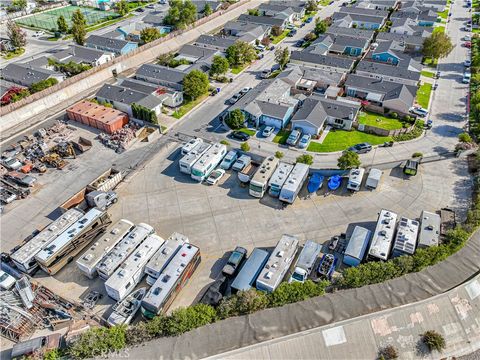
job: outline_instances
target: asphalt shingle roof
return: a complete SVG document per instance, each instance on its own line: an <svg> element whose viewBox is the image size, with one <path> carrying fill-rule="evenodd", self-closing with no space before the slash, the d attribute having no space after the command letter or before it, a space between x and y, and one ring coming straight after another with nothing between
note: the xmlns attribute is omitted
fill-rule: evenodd
<svg viewBox="0 0 480 360"><path fill-rule="evenodd" d="M355 71L361 71L370 73L398 78L415 81L420 81L420 73L418 72L411 71L405 68L399 67L393 65L381 63L371 61L362 60L358 64Z"/></svg>
<svg viewBox="0 0 480 360"><path fill-rule="evenodd" d="M137 71L135 75L137 76L141 76L160 80L172 83L181 84L183 83L183 79L186 74L184 71L177 70L172 68L169 68L164 66L152 64L143 64Z"/></svg>
<svg viewBox="0 0 480 360"><path fill-rule="evenodd" d="M331 55L319 55L310 53L306 51L292 51L290 59L304 62L337 68L345 70L351 69L355 60L351 58Z"/></svg>
<svg viewBox="0 0 480 360"><path fill-rule="evenodd" d="M320 128L327 119L328 116L340 119L349 119L352 115L355 119L361 105L354 105L335 100L312 96L303 101L302 105L292 118L292 121L297 121L304 120L309 122Z"/></svg>
<svg viewBox="0 0 480 360"><path fill-rule="evenodd" d="M130 43L129 41L118 39L114 39L98 35L90 35L86 40L86 44L89 45L101 47L115 50L119 52L128 44Z"/></svg>

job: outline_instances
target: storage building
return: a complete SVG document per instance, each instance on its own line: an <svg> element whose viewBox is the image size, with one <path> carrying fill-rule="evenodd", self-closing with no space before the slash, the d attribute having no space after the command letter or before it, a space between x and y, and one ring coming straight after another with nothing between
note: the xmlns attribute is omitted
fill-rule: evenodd
<svg viewBox="0 0 480 360"><path fill-rule="evenodd" d="M110 108L88 101L82 101L66 109L68 118L98 129L102 131L110 134L116 130L120 129L128 123L129 119L127 114L118 110Z"/></svg>

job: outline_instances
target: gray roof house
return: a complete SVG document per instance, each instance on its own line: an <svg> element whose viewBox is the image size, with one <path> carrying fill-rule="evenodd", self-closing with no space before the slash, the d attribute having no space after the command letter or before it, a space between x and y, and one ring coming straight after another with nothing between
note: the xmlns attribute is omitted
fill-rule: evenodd
<svg viewBox="0 0 480 360"><path fill-rule="evenodd" d="M103 36L97 35L90 35L86 40L85 46L99 50L110 52L116 55L121 55L126 54L134 50L138 47L138 43L119 39L114 39Z"/></svg>
<svg viewBox="0 0 480 360"><path fill-rule="evenodd" d="M355 28L342 27L333 25L327 28L326 34L331 34L336 36L338 35L349 36L353 36L359 38L364 38L368 40L372 40L375 33L375 31Z"/></svg>
<svg viewBox="0 0 480 360"><path fill-rule="evenodd" d="M88 64L92 66L97 66L110 61L113 57L113 53L107 53L103 51L85 47L77 45L71 45L69 48L58 51L50 56L54 58L58 61L63 63L67 63L71 61L81 64Z"/></svg>
<svg viewBox="0 0 480 360"><path fill-rule="evenodd" d="M217 50L225 52L227 48L234 44L239 39L233 36L225 36L227 37L219 36L215 36L204 34L199 37L194 43L197 46Z"/></svg>
<svg viewBox="0 0 480 360"><path fill-rule="evenodd" d="M395 65L401 67L406 68L412 71L422 71L422 66L420 61L414 58L409 54L405 53L405 44L397 41L391 40L386 41L379 41L378 45L375 49L370 51L371 58L372 60Z"/></svg>
<svg viewBox="0 0 480 360"><path fill-rule="evenodd" d="M15 83L22 86L29 87L35 83L51 78L55 78L59 82L64 81L64 76L57 72L51 70L30 66L27 64L15 63L11 63L2 69L1 74L2 79L11 82Z"/></svg>
<svg viewBox="0 0 480 360"><path fill-rule="evenodd" d="M417 86L420 80L420 73L412 71L401 67L365 60L360 61L355 69L355 74L366 77L381 79L388 81L405 84L406 85Z"/></svg>
<svg viewBox="0 0 480 360"><path fill-rule="evenodd" d="M306 51L321 55L325 55L329 53L338 55L361 56L368 48L369 44L369 40L353 36L322 34L316 39Z"/></svg>
<svg viewBox="0 0 480 360"><path fill-rule="evenodd" d="M326 124L330 125L334 127L343 129L350 130L357 117L361 105L350 102L328 99L315 96L311 96L303 101L300 107L291 120L292 128L299 128L304 133L317 136Z"/></svg>
<svg viewBox="0 0 480 360"><path fill-rule="evenodd" d="M260 15L265 16L281 18L286 19L290 22L301 19L305 14L305 8L300 6L291 6L285 3L281 4L274 2L267 3L262 3L258 8Z"/></svg>
<svg viewBox="0 0 480 360"><path fill-rule="evenodd" d="M182 47L177 53L175 59L179 60L181 59L185 59L193 63L200 61L210 64L212 60L215 55L219 55L221 52L217 50L207 48L189 44Z"/></svg>
<svg viewBox="0 0 480 360"><path fill-rule="evenodd" d="M243 21L228 21L224 26L222 31L225 35L230 36L235 36L238 40L243 41L249 43L254 43L256 39L260 40L269 35L271 27L266 25L255 24Z"/></svg>
<svg viewBox="0 0 480 360"><path fill-rule="evenodd" d="M256 16L244 14L243 14L239 16L238 20L240 21L244 21L250 23L269 27L278 26L283 29L284 29L288 22L287 19L283 19L266 16Z"/></svg>
<svg viewBox="0 0 480 360"><path fill-rule="evenodd" d="M204 14L205 7L208 3L209 6L213 13L214 12L218 11L221 7L222 3L221 1L205 0L195 0L193 2L196 7L197 11L197 17L203 17L203 12Z"/></svg>
<svg viewBox="0 0 480 360"><path fill-rule="evenodd" d="M421 51L423 47L424 38L420 36L410 35L405 35L394 33L381 32L377 34L376 42L386 41L390 41L392 40L396 42L404 45L404 51L407 52L413 52L413 53Z"/></svg>
<svg viewBox="0 0 480 360"><path fill-rule="evenodd" d="M149 14L142 18L142 22L148 24L155 26L162 26L164 22L165 14L167 13L162 13L158 14Z"/></svg>
<svg viewBox="0 0 480 360"><path fill-rule="evenodd" d="M372 9L383 10L387 11L390 9L395 9L402 3L398 0L360 0L362 1L358 1L355 5L356 7Z"/></svg>
<svg viewBox="0 0 480 360"><path fill-rule="evenodd" d="M135 78L141 80L155 84L159 85L179 91L183 91L183 79L187 72L159 65L151 64L144 64L135 72Z"/></svg>
<svg viewBox="0 0 480 360"><path fill-rule="evenodd" d="M390 29L390 33L400 34L404 35L419 36L425 37L430 36L433 31L433 26L422 26L418 25L418 23L415 19L407 18L397 18L392 20L392 25Z"/></svg>
<svg viewBox="0 0 480 360"><path fill-rule="evenodd" d="M296 64L317 68L329 71L334 71L343 73L351 71L355 62L354 58L331 55L319 55L305 51L292 51L290 58L291 63Z"/></svg>
<svg viewBox="0 0 480 360"><path fill-rule="evenodd" d="M386 111L393 111L402 114L409 114L409 109L413 106L417 90L417 87L393 82L382 79L365 77L353 74L349 74L345 83L345 88L347 96L353 97L367 101L374 105L381 107Z"/></svg>
<svg viewBox="0 0 480 360"><path fill-rule="evenodd" d="M167 106L172 108L180 106L183 102L183 93L172 89L166 88L160 85L157 85L139 80L130 78L121 79L118 85L126 88L141 92L147 94L153 95L162 100L162 105Z"/></svg>
<svg viewBox="0 0 480 360"><path fill-rule="evenodd" d="M335 26L348 27L350 28L355 27L361 29L376 30L381 28L384 24L386 18L382 16L374 16L357 14L336 12L332 16L333 23Z"/></svg>
<svg viewBox="0 0 480 360"><path fill-rule="evenodd" d="M315 92L323 93L328 87L339 87L346 78L346 74L338 72L324 70L316 68L301 66L293 64L289 64L288 68L287 68L276 77L288 83L292 86L292 92L310 93Z"/></svg>
<svg viewBox="0 0 480 360"><path fill-rule="evenodd" d="M355 14L359 15L370 16L374 16L386 18L388 15L388 11L373 9L357 7L341 7L339 11L341 13Z"/></svg>

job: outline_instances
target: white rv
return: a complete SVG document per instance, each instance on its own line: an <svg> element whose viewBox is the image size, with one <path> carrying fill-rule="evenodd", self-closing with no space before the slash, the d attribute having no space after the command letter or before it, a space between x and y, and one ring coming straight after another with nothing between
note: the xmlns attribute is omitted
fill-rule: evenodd
<svg viewBox="0 0 480 360"><path fill-rule="evenodd" d="M372 189L372 190L377 188L380 182L383 173L382 171L378 169L372 168L369 172L365 185L367 188Z"/></svg>
<svg viewBox="0 0 480 360"><path fill-rule="evenodd" d="M422 248L434 246L437 246L439 242L440 230L441 222L441 218L438 214L426 211L422 211L421 218L421 226L420 230L419 237L418 247Z"/></svg>
<svg viewBox="0 0 480 360"><path fill-rule="evenodd" d="M200 182L207 178L209 175L223 159L227 152L227 148L225 144L215 143L207 150L193 166L191 169L191 175L192 179Z"/></svg>
<svg viewBox="0 0 480 360"><path fill-rule="evenodd" d="M200 138L194 138L187 142L181 149L181 154L184 155L185 155L193 151L199 147L203 142L204 141Z"/></svg>
<svg viewBox="0 0 480 360"><path fill-rule="evenodd" d="M396 226L397 214L392 212L388 210L382 209L379 215L377 223L372 239L370 247L368 253L368 257L372 260L381 260L385 261L388 259L392 246L395 229Z"/></svg>
<svg viewBox="0 0 480 360"><path fill-rule="evenodd" d="M145 239L142 243L125 261L105 283L105 288L108 295L115 300L120 301L126 296L139 284L143 277L146 264L163 243L163 239L153 233Z"/></svg>
<svg viewBox="0 0 480 360"><path fill-rule="evenodd" d="M256 288L261 291L272 292L278 287L289 269L294 259L298 246L298 239L293 236L284 234L271 254L266 264L260 273L256 281Z"/></svg>
<svg viewBox="0 0 480 360"><path fill-rule="evenodd" d="M153 285L161 273L178 251L184 244L189 242L188 237L182 234L176 232L171 235L154 255L150 260L146 266L145 271L147 276L147 280L146 280L149 285Z"/></svg>
<svg viewBox="0 0 480 360"><path fill-rule="evenodd" d="M54 221L38 234L16 251L11 257L17 268L23 272L27 273L31 273L39 267L35 259L35 255L44 247L47 246L59 236L68 228L81 218L84 214L80 209L72 208L63 214L61 217Z"/></svg>
<svg viewBox="0 0 480 360"><path fill-rule="evenodd" d="M287 178L280 192L279 199L281 201L292 204L295 200L309 174L309 165L301 163L297 163L290 174Z"/></svg>
<svg viewBox="0 0 480 360"><path fill-rule="evenodd" d="M210 147L212 145L202 142L199 146L184 156L179 160L179 167L180 171L184 173L189 175L191 174L191 170L193 166Z"/></svg>
<svg viewBox="0 0 480 360"><path fill-rule="evenodd" d="M413 255L416 249L417 241L417 237L419 229L419 221L413 220L403 217L401 217L399 222L396 236L393 248L392 257L395 257L405 255Z"/></svg>
<svg viewBox="0 0 480 360"><path fill-rule="evenodd" d="M307 279L314 267L316 261L321 251L322 246L314 241L308 240L305 244L299 256L292 275L291 276L289 282L299 282L304 283Z"/></svg>
<svg viewBox="0 0 480 360"><path fill-rule="evenodd" d="M359 191L360 189L364 174L365 170L364 168L359 168L357 169L351 169L349 175L347 186L347 189L354 192Z"/></svg>
<svg viewBox="0 0 480 360"><path fill-rule="evenodd" d="M112 228L91 244L87 251L76 261L77 266L81 272L85 274L88 277L92 279L97 275L96 266L107 253L119 242L133 229L134 225L133 223L124 219L120 219Z"/></svg>
<svg viewBox="0 0 480 360"><path fill-rule="evenodd" d="M149 225L144 223L140 223L121 241L106 255L102 259L97 265L96 269L99 275L102 279L107 280L127 258L148 236L154 233L154 228Z"/></svg>
<svg viewBox="0 0 480 360"><path fill-rule="evenodd" d="M270 156L265 159L264 160L250 182L249 189L249 193L250 195L258 198L262 198L267 190L269 180L277 169L279 163L279 159L274 156Z"/></svg>
<svg viewBox="0 0 480 360"><path fill-rule="evenodd" d="M283 186L287 178L290 174L294 167L293 165L286 163L280 162L277 168L270 179L268 184L269 188L269 194L274 197L278 197Z"/></svg>

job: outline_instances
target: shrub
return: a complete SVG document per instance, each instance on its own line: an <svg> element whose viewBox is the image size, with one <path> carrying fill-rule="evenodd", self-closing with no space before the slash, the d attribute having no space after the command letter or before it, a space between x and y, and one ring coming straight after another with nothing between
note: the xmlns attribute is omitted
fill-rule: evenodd
<svg viewBox="0 0 480 360"><path fill-rule="evenodd" d="M243 113L240 109L233 109L229 114L226 120L225 121L228 126L232 129L239 129L243 127L245 122L245 117Z"/></svg>
<svg viewBox="0 0 480 360"><path fill-rule="evenodd" d="M126 326L115 326L111 328L100 327L92 329L82 334L78 340L69 348L69 354L75 358L91 358L105 355L113 351L120 350L126 346Z"/></svg>
<svg viewBox="0 0 480 360"><path fill-rule="evenodd" d="M222 300L217 309L217 311L219 318L224 319L229 317L243 315L253 313L253 312L267 308L269 303L269 299L265 293L258 291L254 289L251 289L247 291L240 291L236 294Z"/></svg>
<svg viewBox="0 0 480 360"><path fill-rule="evenodd" d="M459 141L463 143L471 143L473 141L470 135L469 134L464 132L464 133L459 134L458 137Z"/></svg>
<svg viewBox="0 0 480 360"><path fill-rule="evenodd" d="M313 163L313 157L311 155L307 154L305 154L298 156L296 159L296 163L303 163L308 165L312 165Z"/></svg>
<svg viewBox="0 0 480 360"><path fill-rule="evenodd" d="M419 152L415 152L412 154L412 158L416 158L423 157L423 153Z"/></svg>
<svg viewBox="0 0 480 360"><path fill-rule="evenodd" d="M422 339L423 343L427 346L430 351L436 350L440 352L446 347L446 343L444 337L439 333L434 330L429 330L422 334Z"/></svg>
<svg viewBox="0 0 480 360"><path fill-rule="evenodd" d="M215 310L212 306L204 304L198 304L196 305L177 309L169 316L164 319L163 330L164 335L171 336L175 336L216 321L217 315Z"/></svg>
<svg viewBox="0 0 480 360"><path fill-rule="evenodd" d="M399 113L393 112L389 114L391 118L396 119L398 119L399 115L397 114Z"/></svg>
<svg viewBox="0 0 480 360"><path fill-rule="evenodd" d="M246 152L250 151L250 144L249 146L248 142L243 142L245 143L242 143L240 147L242 151Z"/></svg>
<svg viewBox="0 0 480 360"><path fill-rule="evenodd" d="M221 140L220 143L227 146L230 146L230 143L226 140Z"/></svg>
<svg viewBox="0 0 480 360"><path fill-rule="evenodd" d="M276 151L275 153L275 157L279 159L282 159L284 157L284 153L280 151Z"/></svg>
<svg viewBox="0 0 480 360"><path fill-rule="evenodd" d="M388 345L379 350L379 358L382 359L389 360L393 360L398 358L398 350L392 345Z"/></svg>
<svg viewBox="0 0 480 360"><path fill-rule="evenodd" d="M355 168L359 167L361 164L361 162L357 153L349 150L347 150L338 158L337 163L338 168L343 170Z"/></svg>
<svg viewBox="0 0 480 360"><path fill-rule="evenodd" d="M305 300L312 297L317 296L323 295L325 292L325 288L329 285L329 281L322 281L317 284L310 280L308 280L303 283L297 282L288 283L283 281L276 290L269 295L270 305L274 307L292 303Z"/></svg>

